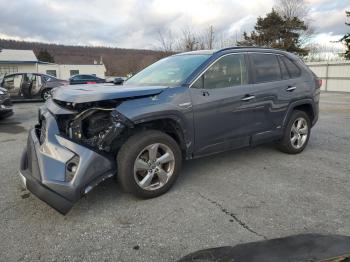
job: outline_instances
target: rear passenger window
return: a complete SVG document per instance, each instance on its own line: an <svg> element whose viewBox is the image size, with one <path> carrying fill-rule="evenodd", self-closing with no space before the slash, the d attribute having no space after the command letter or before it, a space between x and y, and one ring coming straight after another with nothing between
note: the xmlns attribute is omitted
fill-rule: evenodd
<svg viewBox="0 0 350 262"><path fill-rule="evenodd" d="M279 80L281 80L281 76L280 69L277 58L275 55L269 54L252 54L250 55L253 66L253 69L255 77L255 82L258 83L269 82Z"/></svg>
<svg viewBox="0 0 350 262"><path fill-rule="evenodd" d="M282 56L282 60L283 60L291 77L291 78L295 78L300 76L301 75L301 71L300 70L296 65L296 64L286 57Z"/></svg>
<svg viewBox="0 0 350 262"><path fill-rule="evenodd" d="M282 79L285 80L285 79L289 79L290 77L287 69L285 64L282 60L282 57L281 56L277 56L278 58L281 70Z"/></svg>

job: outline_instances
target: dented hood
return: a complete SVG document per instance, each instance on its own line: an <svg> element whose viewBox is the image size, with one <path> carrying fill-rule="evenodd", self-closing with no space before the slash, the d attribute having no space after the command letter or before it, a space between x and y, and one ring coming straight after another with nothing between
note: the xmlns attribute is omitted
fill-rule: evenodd
<svg viewBox="0 0 350 262"><path fill-rule="evenodd" d="M115 99L126 98L155 95L160 93L168 87L164 86L119 86L108 84L83 84L85 85L63 86L55 89L53 93L53 99L68 102L81 103Z"/></svg>

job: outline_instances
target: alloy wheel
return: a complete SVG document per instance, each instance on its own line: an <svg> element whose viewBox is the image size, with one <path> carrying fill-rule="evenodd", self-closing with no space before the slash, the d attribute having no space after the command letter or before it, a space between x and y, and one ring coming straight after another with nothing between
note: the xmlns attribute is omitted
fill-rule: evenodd
<svg viewBox="0 0 350 262"><path fill-rule="evenodd" d="M309 134L309 130L307 122L304 118L300 117L293 122L292 128L291 126L290 138L291 144L295 149L299 149L304 146L304 145L307 140Z"/></svg>
<svg viewBox="0 0 350 262"><path fill-rule="evenodd" d="M46 101L47 100L51 97L50 91L44 91L43 95L43 99Z"/></svg>
<svg viewBox="0 0 350 262"><path fill-rule="evenodd" d="M166 145L161 143L156 143L149 145L142 150L141 150L134 163L134 178L139 187L145 190L149 190L150 191L159 189L163 187L170 179L174 173L175 165L175 159L173 151Z"/></svg>

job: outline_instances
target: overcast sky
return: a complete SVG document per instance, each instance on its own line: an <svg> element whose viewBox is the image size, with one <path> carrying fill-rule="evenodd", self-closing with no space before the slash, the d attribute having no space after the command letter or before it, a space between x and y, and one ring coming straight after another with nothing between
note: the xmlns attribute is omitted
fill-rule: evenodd
<svg viewBox="0 0 350 262"><path fill-rule="evenodd" d="M158 32L170 30L176 34L184 28L191 28L197 31L203 30L212 24L217 34L231 36L239 35L244 31L252 30L258 16L263 16L270 11L274 4L274 0L168 0L52 0L0 0L0 38L48 42L64 44L83 45L105 45L115 47L153 49L157 46ZM329 44L331 40L336 40L349 31L350 27L345 26L345 10L350 10L350 0L308 0L313 27L316 29L315 42Z"/></svg>

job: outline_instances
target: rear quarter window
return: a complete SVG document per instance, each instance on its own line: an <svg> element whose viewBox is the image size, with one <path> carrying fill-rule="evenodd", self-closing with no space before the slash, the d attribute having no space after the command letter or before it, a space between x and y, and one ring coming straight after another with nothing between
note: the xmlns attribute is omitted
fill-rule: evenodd
<svg viewBox="0 0 350 262"><path fill-rule="evenodd" d="M277 56L279 61L281 71L281 75L283 80L289 79L290 77L289 73L285 64L282 60L281 56Z"/></svg>
<svg viewBox="0 0 350 262"><path fill-rule="evenodd" d="M250 54L250 59L252 63L252 67L254 78L255 76L255 83L260 83L276 81L281 80L281 75L280 68L276 55L272 54L264 54L252 53L254 54Z"/></svg>
<svg viewBox="0 0 350 262"><path fill-rule="evenodd" d="M299 67L292 61L288 58L284 56L281 57L281 58L283 62L284 62L286 66L288 71L291 78L296 78L300 76L301 75L301 71Z"/></svg>

